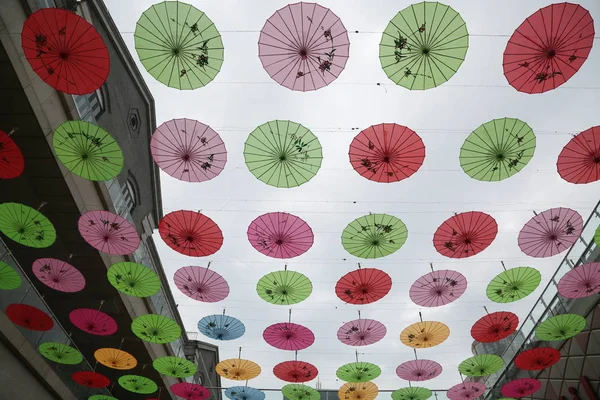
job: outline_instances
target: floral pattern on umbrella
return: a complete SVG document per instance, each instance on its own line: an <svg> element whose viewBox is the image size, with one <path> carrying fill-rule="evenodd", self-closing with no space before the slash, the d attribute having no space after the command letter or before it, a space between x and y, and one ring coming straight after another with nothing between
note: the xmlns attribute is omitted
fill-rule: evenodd
<svg viewBox="0 0 600 400"><path fill-rule="evenodd" d="M54 325L54 321L46 312L36 307L25 304L9 304L5 310L6 316L15 324L27 329L35 331L48 331L52 329Z"/></svg>
<svg viewBox="0 0 600 400"><path fill-rule="evenodd" d="M280 305L290 305L300 303L309 297L313 289L311 281L304 275L295 271L290 271L286 270L272 272L262 277L257 284L256 290L259 296L264 300L270 303Z"/></svg>
<svg viewBox="0 0 600 400"><path fill-rule="evenodd" d="M177 396L189 400L205 400L211 397L211 393L208 389L203 386L196 384L185 382L182 382L171 385L170 390Z"/></svg>
<svg viewBox="0 0 600 400"><path fill-rule="evenodd" d="M466 400L479 399L484 393L487 387L483 384L478 382L465 381L465 382L455 385L450 388L447 393L447 397L451 400Z"/></svg>
<svg viewBox="0 0 600 400"><path fill-rule="evenodd" d="M377 377L381 375L381 369L377 365L367 362L356 362L346 364L338 368L335 375L342 381L355 383L362 382L367 382L377 378Z"/></svg>
<svg viewBox="0 0 600 400"><path fill-rule="evenodd" d="M166 356L155 359L153 362L153 368L161 374L177 378L184 378L192 376L197 372L197 368L194 363L184 358L169 356Z"/></svg>
<svg viewBox="0 0 600 400"><path fill-rule="evenodd" d="M261 374L261 369L259 365L251 361L237 358L220 361L215 368L217 373L221 376L228 379L246 381L255 378Z"/></svg>
<svg viewBox="0 0 600 400"><path fill-rule="evenodd" d="M374 383L370 382L363 382L359 383L355 382L348 382L341 386L338 392L338 398L341 400L374 400L377 396L379 392L378 387Z"/></svg>
<svg viewBox="0 0 600 400"><path fill-rule="evenodd" d="M216 314L203 317L198 323L198 329L201 333L210 338L216 340L234 340L239 338L245 334L245 326L241 321L233 317L223 314Z"/></svg>
<svg viewBox="0 0 600 400"><path fill-rule="evenodd" d="M310 329L298 324L288 322L284 323L278 323L271 325L264 330L263 335L263 339L270 345L281 350L296 351L305 349L311 346L315 342L315 337L313 333Z"/></svg>
<svg viewBox="0 0 600 400"><path fill-rule="evenodd" d="M471 335L473 339L481 343L489 343L501 340L513 334L516 330L519 324L518 316L514 313L501 311L488 314L476 321L471 330Z"/></svg>
<svg viewBox="0 0 600 400"><path fill-rule="evenodd" d="M160 279L156 273L148 268L140 264L131 262L121 262L112 265L107 272L108 281L119 291L130 296L141 297L149 297L159 292L161 286Z"/></svg>
<svg viewBox="0 0 600 400"><path fill-rule="evenodd" d="M335 287L336 294L342 301L352 304L367 304L375 302L386 296L392 288L392 282L391 278L388 274L381 270L370 268L360 268L343 276L337 283Z"/></svg>
<svg viewBox="0 0 600 400"><path fill-rule="evenodd" d="M98 310L85 308L81 308L73 310L69 314L69 319L75 326L85 332L95 335L106 336L114 334L118 328L117 322L111 317L109 315Z"/></svg>
<svg viewBox="0 0 600 400"><path fill-rule="evenodd" d="M43 215L38 211L21 203L2 203L0 206L0 231L10 239L24 246L35 248L46 248L52 245L56 239L56 231L52 223Z"/></svg>
<svg viewBox="0 0 600 400"><path fill-rule="evenodd" d="M539 380L531 378L522 378L509 382L502 386L501 391L502 395L513 398L520 398L525 397L531 395L536 392L541 388L541 383Z"/></svg>
<svg viewBox="0 0 600 400"><path fill-rule="evenodd" d="M278 364L273 368L273 372L276 377L286 382L299 383L311 381L317 377L318 373L318 369L313 365L309 363L295 360L296 361L286 361Z"/></svg>
<svg viewBox="0 0 600 400"><path fill-rule="evenodd" d="M583 220L580 214L574 210L567 208L553 208L545 211L540 214L536 214L532 219L527 222L520 232L518 238L518 243L521 250L526 254L532 257L541 258L551 257L565 251L574 244L581 233L583 229Z"/></svg>
<svg viewBox="0 0 600 400"><path fill-rule="evenodd" d="M434 378L440 375L443 370L440 364L434 361L425 359L417 359L405 362L399 365L396 369L396 374L402 379L410 381L426 381Z"/></svg>
<svg viewBox="0 0 600 400"><path fill-rule="evenodd" d="M264 400L266 396L264 392L260 390L253 388L245 386L234 386L226 389L225 391L225 395L228 399L233 400Z"/></svg>
<svg viewBox="0 0 600 400"><path fill-rule="evenodd" d="M556 341L565 340L579 334L586 326L586 321L584 317L576 314L560 314L545 320L538 325L535 331L535 334L539 339L547 341Z"/></svg>
<svg viewBox="0 0 600 400"><path fill-rule="evenodd" d="M454 258L465 258L473 256L485 250L494 240L498 232L498 226L495 220L488 214L481 212L467 212L456 214L444 222L436 231L434 235L433 242L434 246L439 253L447 257Z"/></svg>
<svg viewBox="0 0 600 400"><path fill-rule="evenodd" d="M563 179L569 182L577 184L584 184L600 180L600 126L595 126L580 133L570 140L560 153L557 162L557 168L558 172Z"/></svg>
<svg viewBox="0 0 600 400"><path fill-rule="evenodd" d="M16 289L20 287L22 283L21 277L15 268L0 260L0 290L12 290Z"/></svg>
<svg viewBox="0 0 600 400"><path fill-rule="evenodd" d="M250 244L258 251L267 256L280 259L289 259L302 255L311 248L314 242L314 235L312 230L308 224L297 216L288 213L278 212L264 214L252 221L248 228L247 234Z"/></svg>
<svg viewBox="0 0 600 400"><path fill-rule="evenodd" d="M192 257L203 257L211 255L217 252L221 247L223 243L223 235L221 230L213 220L199 212L184 210L178 210L170 213L163 217L159 224L159 232L161 237L166 244L174 250L182 254Z"/></svg>
<svg viewBox="0 0 600 400"><path fill-rule="evenodd" d="M77 383L83 386L94 388L104 388L110 385L110 380L105 376L99 373L91 371L79 371L72 374L72 379Z"/></svg>
<svg viewBox="0 0 600 400"><path fill-rule="evenodd" d="M35 261L32 266L32 270L35 276L44 284L49 287L58 291L69 293L77 292L84 289L86 283L85 279L81 272L73 266L63 261L52 258L42 258Z"/></svg>
<svg viewBox="0 0 600 400"><path fill-rule="evenodd" d="M413 348L427 348L436 346L444 342L450 336L450 330L444 323L435 321L422 321L411 325L403 330L400 335L401 342L406 345Z"/></svg>
<svg viewBox="0 0 600 400"><path fill-rule="evenodd" d="M560 280L557 286L560 295L567 298L584 298L595 294L600 293L600 262L593 262L591 263L583 264L567 272Z"/></svg>
<svg viewBox="0 0 600 400"><path fill-rule="evenodd" d="M508 303L520 300L529 295L538 287L541 281L541 275L539 271L530 267L519 267L505 270L492 279L486 290L486 294L491 301L498 303Z"/></svg>
<svg viewBox="0 0 600 400"><path fill-rule="evenodd" d="M550 367L555 364L561 359L561 355L560 351L551 347L540 347L527 350L522 352L517 355L514 360L514 364L518 369L534 371L542 370Z"/></svg>
<svg viewBox="0 0 600 400"><path fill-rule="evenodd" d="M94 356L97 362L109 368L119 370L129 370L135 368L137 365L137 361L134 356L126 352L119 349L111 348L100 348L94 352Z"/></svg>
<svg viewBox="0 0 600 400"><path fill-rule="evenodd" d="M19 177L23 173L25 165L23 154L18 146L11 137L12 132L8 133L0 130L0 179L11 179Z"/></svg>
<svg viewBox="0 0 600 400"><path fill-rule="evenodd" d="M145 314L134 319L131 325L131 329L134 334L141 339L153 343L161 344L173 342L181 336L181 327L173 320L164 316L156 314Z"/></svg>
<svg viewBox="0 0 600 400"><path fill-rule="evenodd" d="M343 231L341 239L343 247L351 254L357 257L367 259L372 259L384 257L394 253L402 247L408 238L408 231L405 224L399 219L393 216L385 214L369 214L358 218L351 222Z"/></svg>
<svg viewBox="0 0 600 400"><path fill-rule="evenodd" d="M225 299L228 295L230 290L229 286L223 277L216 272L208 269L196 266L186 266L177 270L174 275L174 283L181 292L187 296L195 300L208 303L218 302Z"/></svg>
<svg viewBox="0 0 600 400"><path fill-rule="evenodd" d="M321 396L320 392L316 390L311 387L300 384L288 384L282 387L282 392L285 398L289 400L320 400Z"/></svg>
<svg viewBox="0 0 600 400"><path fill-rule="evenodd" d="M371 319L360 319L347 322L340 327L337 332L337 338L343 343L350 346L367 346L378 342L384 338L387 332L385 325L378 321Z"/></svg>
<svg viewBox="0 0 600 400"><path fill-rule="evenodd" d="M416 304L425 307L439 307L450 303L458 299L467 290L467 280L461 273L451 270L436 270L422 276L414 282L409 291L409 295L412 301Z"/></svg>
<svg viewBox="0 0 600 400"><path fill-rule="evenodd" d="M133 253L140 245L140 238L134 226L122 217L107 211L102 210L85 212L79 219L78 224L79 232L86 242L101 252L113 255L128 255Z"/></svg>

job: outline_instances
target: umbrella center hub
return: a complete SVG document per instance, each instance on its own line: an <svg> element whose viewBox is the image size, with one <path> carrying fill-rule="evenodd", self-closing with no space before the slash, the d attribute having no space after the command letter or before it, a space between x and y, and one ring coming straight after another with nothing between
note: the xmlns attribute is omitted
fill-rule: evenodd
<svg viewBox="0 0 600 400"><path fill-rule="evenodd" d="M59 55L60 59L64 60L64 61L68 60L69 56L68 53L64 52L60 52Z"/></svg>
<svg viewBox="0 0 600 400"><path fill-rule="evenodd" d="M374 246L378 246L380 245L380 241L377 239L373 239L375 240L372 240L371 244Z"/></svg>
<svg viewBox="0 0 600 400"><path fill-rule="evenodd" d="M597 164L600 164L600 156L596 156L593 158L593 162Z"/></svg>
<svg viewBox="0 0 600 400"><path fill-rule="evenodd" d="M422 46L421 49L421 54L424 56L428 56L430 54L431 48L428 46Z"/></svg>
<svg viewBox="0 0 600 400"><path fill-rule="evenodd" d="M190 159L190 155L188 154L184 154L182 157L183 160L185 161L189 161Z"/></svg>
<svg viewBox="0 0 600 400"><path fill-rule="evenodd" d="M279 160L282 161L282 162L287 160L287 155L284 153L283 153L279 155Z"/></svg>
<svg viewBox="0 0 600 400"><path fill-rule="evenodd" d="M504 161L506 157L505 156L503 153L500 153L496 154L496 160L500 161Z"/></svg>
<svg viewBox="0 0 600 400"><path fill-rule="evenodd" d="M304 46L300 48L298 54L300 55L301 59L306 60L308 57L309 51L308 53L308 48L307 48Z"/></svg>
<svg viewBox="0 0 600 400"><path fill-rule="evenodd" d="M278 239L274 242L278 245L282 245L284 243L282 239Z"/></svg>
<svg viewBox="0 0 600 400"><path fill-rule="evenodd" d="M553 49L549 49L547 52L547 58L549 58L550 59L555 57L556 55L556 51Z"/></svg>
<svg viewBox="0 0 600 400"><path fill-rule="evenodd" d="M389 155L385 155L383 158L383 162L386 163L390 163L391 160Z"/></svg>
<svg viewBox="0 0 600 400"><path fill-rule="evenodd" d="M186 238L186 239L188 242L192 242L194 241L194 237L190 235L189 234Z"/></svg>
<svg viewBox="0 0 600 400"><path fill-rule="evenodd" d="M171 51L172 55L177 57L178 56L180 55L181 49L180 47L174 47Z"/></svg>
<svg viewBox="0 0 600 400"><path fill-rule="evenodd" d="M550 237L550 238L552 241L556 241L558 238L556 234L552 234Z"/></svg>

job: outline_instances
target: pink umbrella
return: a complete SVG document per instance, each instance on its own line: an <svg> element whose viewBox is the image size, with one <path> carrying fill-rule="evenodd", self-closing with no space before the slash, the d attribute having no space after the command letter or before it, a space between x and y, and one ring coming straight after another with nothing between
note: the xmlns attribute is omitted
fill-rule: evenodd
<svg viewBox="0 0 600 400"><path fill-rule="evenodd" d="M69 317L70 321L78 328L90 334L101 336L106 336L114 334L117 330L118 326L115 320L107 314L98 310L85 308L79 308L70 312Z"/></svg>
<svg viewBox="0 0 600 400"><path fill-rule="evenodd" d="M195 300L203 302L211 303L220 301L224 299L228 296L230 290L229 286L223 277L219 274L206 268L195 266L187 266L181 268L175 272L174 277L175 284L180 291L187 296Z"/></svg>
<svg viewBox="0 0 600 400"><path fill-rule="evenodd" d="M360 311L359 313L359 319L347 322L338 329L337 336L342 343L352 346L365 346L373 344L384 338L387 332L386 327L381 322L370 319L360 319Z"/></svg>
<svg viewBox="0 0 600 400"><path fill-rule="evenodd" d="M476 399L483 395L486 389L486 387L483 383L467 381L456 385L450 388L447 393L447 397L451 400L467 400Z"/></svg>
<svg viewBox="0 0 600 400"><path fill-rule="evenodd" d="M410 289L409 294L412 301L416 304L425 307L439 307L450 303L456 300L464 293L467 288L467 281L465 277L457 271L449 270L438 270L434 271L432 266L432 272L422 276L414 282Z"/></svg>
<svg viewBox="0 0 600 400"><path fill-rule="evenodd" d="M530 256L538 258L550 257L563 252L573 245L582 232L583 226L583 219L579 213L569 208L553 208L536 215L523 227L518 236L518 242L519 246L524 253Z"/></svg>
<svg viewBox="0 0 600 400"><path fill-rule="evenodd" d="M174 383L176 384L171 385L170 389L176 396L181 397L185 399L192 400L203 400L208 399L211 395L211 391L203 386L196 384L186 382Z"/></svg>
<svg viewBox="0 0 600 400"><path fill-rule="evenodd" d="M133 253L140 246L140 239L133 225L120 216L103 210L90 211L82 215L79 220L78 225L79 231L86 242L98 250L113 255L127 255Z"/></svg>
<svg viewBox="0 0 600 400"><path fill-rule="evenodd" d="M501 392L503 396L514 398L519 398L531 395L537 391L541 388L541 383L539 380L532 378L522 378L507 383L501 388Z"/></svg>
<svg viewBox="0 0 600 400"><path fill-rule="evenodd" d="M567 272L560 280L558 284L558 290L561 296L568 298L584 298L600 292L600 262L594 262L581 265Z"/></svg>
<svg viewBox="0 0 600 400"><path fill-rule="evenodd" d="M221 173L227 161L227 154L225 146L219 135L211 128L198 121L189 119L173 119L162 124L155 131L151 140L151 152L155 162L164 172L177 179L189 182L202 182L212 179Z"/></svg>
<svg viewBox="0 0 600 400"><path fill-rule="evenodd" d="M317 90L328 85L340 75L344 68L349 56L349 39L346 29L340 19L331 10L314 3L308 3L300 2L288 5L276 11L266 22L260 34L258 45L260 59L266 71L275 81L292 90L303 91Z"/></svg>
<svg viewBox="0 0 600 400"><path fill-rule="evenodd" d="M398 366L395 373L402 379L410 381L426 381L435 378L441 374L442 370L442 366L435 361L423 359L417 359L415 360L407 361Z"/></svg>
<svg viewBox="0 0 600 400"><path fill-rule="evenodd" d="M50 288L63 292L71 293L81 291L85 286L86 282L84 277L81 272L71 265L63 261L52 258L43 258L35 261L32 266L32 270L35 276L43 283Z"/></svg>
<svg viewBox="0 0 600 400"><path fill-rule="evenodd" d="M278 349L296 351L306 349L314 343L315 337L311 330L301 325L289 322L285 323L276 323L266 328L263 333L264 340L270 345Z"/></svg>
<svg viewBox="0 0 600 400"><path fill-rule="evenodd" d="M291 214L280 212L275 212L262 215L255 219L249 226L247 233L248 239L253 247L263 254L273 258L286 259L296 257L306 252L312 247L314 240L314 236L312 230L307 223L298 217Z"/></svg>

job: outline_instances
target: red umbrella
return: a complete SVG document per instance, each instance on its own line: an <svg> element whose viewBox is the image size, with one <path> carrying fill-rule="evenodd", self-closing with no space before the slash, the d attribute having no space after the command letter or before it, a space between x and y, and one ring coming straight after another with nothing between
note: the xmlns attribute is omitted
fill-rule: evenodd
<svg viewBox="0 0 600 400"><path fill-rule="evenodd" d="M168 214L162 218L159 224L159 233L166 244L174 250L182 254L193 257L202 257L211 255L217 252L221 247L223 243L223 237L222 232L219 226L208 217L198 212L183 210L179 210Z"/></svg>
<svg viewBox="0 0 600 400"><path fill-rule="evenodd" d="M490 215L480 212L466 212L455 215L444 222L437 230L434 235L433 242L434 246L439 253L447 257L454 258L463 258L470 257L479 253L485 249L492 243L496 236L498 231L498 226L496 222Z"/></svg>
<svg viewBox="0 0 600 400"><path fill-rule="evenodd" d="M57 259L49 258L43 258L35 261L32 266L32 270L35 276L43 283L47 286L58 291L70 293L81 291L85 286L86 282L84 277L78 269L67 263Z"/></svg>
<svg viewBox="0 0 600 400"><path fill-rule="evenodd" d="M455 385L449 389L447 393L447 397L451 400L468 400L477 399L483 395L486 389L486 387L483 383L467 381L462 383Z"/></svg>
<svg viewBox="0 0 600 400"><path fill-rule="evenodd" d="M177 396L190 400L203 400L207 399L211 396L211 392L203 386L196 384L186 382L182 382L171 385L170 390Z"/></svg>
<svg viewBox="0 0 600 400"><path fill-rule="evenodd" d="M263 333L264 340L270 345L279 349L296 351L305 349L309 347L314 343L315 337L313 333L310 329L298 324L289 322L274 324L266 328Z"/></svg>
<svg viewBox="0 0 600 400"><path fill-rule="evenodd" d="M24 53L31 66L41 79L57 90L65 93L81 95L90 93L100 88L107 78L110 68L110 62L108 50L102 38L91 24L76 14L66 10L57 8L43 8L29 16L23 26L21 38Z"/></svg>
<svg viewBox="0 0 600 400"><path fill-rule="evenodd" d="M21 175L24 169L24 158L19 148L16 144L6 132L0 130L0 179L10 179L15 178Z"/></svg>
<svg viewBox="0 0 600 400"><path fill-rule="evenodd" d="M384 324L378 321L371 319L360 319L347 322L340 327L337 333L338 339L343 343L352 346L367 346L378 342L385 337L387 330Z"/></svg>
<svg viewBox="0 0 600 400"><path fill-rule="evenodd" d="M509 83L519 91L530 94L541 93L554 89L567 81L576 73L586 60L593 44L595 32L592 18L587 10L579 5L564 2L550 5L541 9L530 16L519 26L510 39L505 50L503 62L504 73Z"/></svg>
<svg viewBox="0 0 600 400"><path fill-rule="evenodd" d="M116 321L106 313L94 309L80 308L70 312L69 317L70 321L78 328L93 335L106 336L114 334L118 328Z"/></svg>
<svg viewBox="0 0 600 400"><path fill-rule="evenodd" d="M80 371L72 374L72 379L77 383L84 386L92 388L105 388L110 384L110 380L105 376L101 374L95 372L89 371Z"/></svg>
<svg viewBox="0 0 600 400"><path fill-rule="evenodd" d="M483 343L489 343L498 341L507 337L514 333L518 327L519 321L518 316L513 313L501 311L488 314L478 320L471 329L471 336L477 341Z"/></svg>
<svg viewBox="0 0 600 400"><path fill-rule="evenodd" d="M337 283L335 289L336 294L343 302L354 304L367 304L375 302L384 297L390 290L392 286L392 281L389 275L381 270L370 268L361 269L359 265L359 269L351 272L343 276Z"/></svg>
<svg viewBox="0 0 600 400"><path fill-rule="evenodd" d="M449 270L432 270L432 272L422 276L414 282L410 289L409 294L412 301L416 304L425 307L436 307L448 304L458 299L467 289L467 281L465 277L457 271Z"/></svg>
<svg viewBox="0 0 600 400"><path fill-rule="evenodd" d="M214 271L204 268L196 266L186 266L176 271L174 275L174 282L177 287L182 293L191 298L198 301L210 303L217 302L225 299L228 295L230 290L229 286L223 277Z"/></svg>
<svg viewBox="0 0 600 400"><path fill-rule="evenodd" d="M410 381L426 381L434 378L438 376L442 373L442 366L435 361L423 359L418 359L405 362L398 366L395 373L402 379Z"/></svg>
<svg viewBox="0 0 600 400"><path fill-rule="evenodd" d="M27 329L37 331L47 331L53 328L54 323L51 317L43 311L35 307L25 304L10 304L5 311L9 319L15 324Z"/></svg>
<svg viewBox="0 0 600 400"><path fill-rule="evenodd" d="M312 247L314 240L313 231L307 223L295 215L281 212L263 214L250 223L247 233L248 239L251 245L261 253L270 257L282 259L287 259L299 256L307 251Z"/></svg>
<svg viewBox="0 0 600 400"><path fill-rule="evenodd" d="M567 272L560 280L558 284L558 290L561 296L568 298L584 298L600 292L600 262L591 263L583 264Z"/></svg>
<svg viewBox="0 0 600 400"><path fill-rule="evenodd" d="M413 175L422 165L425 157L425 147L420 137L412 130L404 126L393 124L378 124L370 127L360 132L352 141L349 152L350 161L354 169L362 176L372 181L388 183L400 181Z"/></svg>
<svg viewBox="0 0 600 400"><path fill-rule="evenodd" d="M508 397L515 398L519 398L531 395L541 388L541 383L539 380L532 378L522 378L509 382L502 386L501 391L502 395Z"/></svg>
<svg viewBox="0 0 600 400"><path fill-rule="evenodd" d="M561 354L559 350L549 347L538 347L540 348L535 348L519 353L514 361L516 367L523 370L543 370L557 363L561 358Z"/></svg>
<svg viewBox="0 0 600 400"><path fill-rule="evenodd" d="M122 217L107 211L101 210L87 212L81 216L78 222L78 228L80 233L86 242L98 250L113 255L127 255L133 253L140 246L140 238L134 226Z"/></svg>
<svg viewBox="0 0 600 400"><path fill-rule="evenodd" d="M563 149L559 155L557 162L557 168L558 172L563 179L569 182L577 184L584 184L600 180L600 126L595 126L580 133L572 138Z"/></svg>
<svg viewBox="0 0 600 400"><path fill-rule="evenodd" d="M532 257L541 258L551 257L565 251L574 244L581 233L583 229L583 219L579 213L569 208L553 208L536 215L530 220L525 225L520 232L518 238L518 242L519 246L524 253Z"/></svg>
<svg viewBox="0 0 600 400"><path fill-rule="evenodd" d="M318 371L316 367L309 363L300 361L286 361L276 365L273 370L274 375L278 378L285 381L290 382L298 383L310 381L317 377Z"/></svg>

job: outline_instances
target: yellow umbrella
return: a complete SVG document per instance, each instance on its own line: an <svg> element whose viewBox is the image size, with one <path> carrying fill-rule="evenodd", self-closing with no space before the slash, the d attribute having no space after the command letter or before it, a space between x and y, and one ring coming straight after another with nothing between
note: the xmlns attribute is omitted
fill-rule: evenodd
<svg viewBox="0 0 600 400"><path fill-rule="evenodd" d="M338 391L338 396L340 400L374 400L377 396L379 391L377 386L373 382L351 383L345 383Z"/></svg>
<svg viewBox="0 0 600 400"><path fill-rule="evenodd" d="M261 373L261 369L259 365L249 360L245 360L240 358L229 359L219 362L216 367L216 372L223 377L232 380L249 380L255 378Z"/></svg>
<svg viewBox="0 0 600 400"><path fill-rule="evenodd" d="M132 369L137 366L137 361L134 356L124 351L114 348L102 348L95 351L94 356L97 361L101 364L109 368L120 370L127 370Z"/></svg>
<svg viewBox="0 0 600 400"><path fill-rule="evenodd" d="M436 346L444 342L449 337L450 331L446 325L440 322L432 321L422 321L421 321L411 325L401 332L400 337L401 342L406 345L413 348L427 348Z"/></svg>

